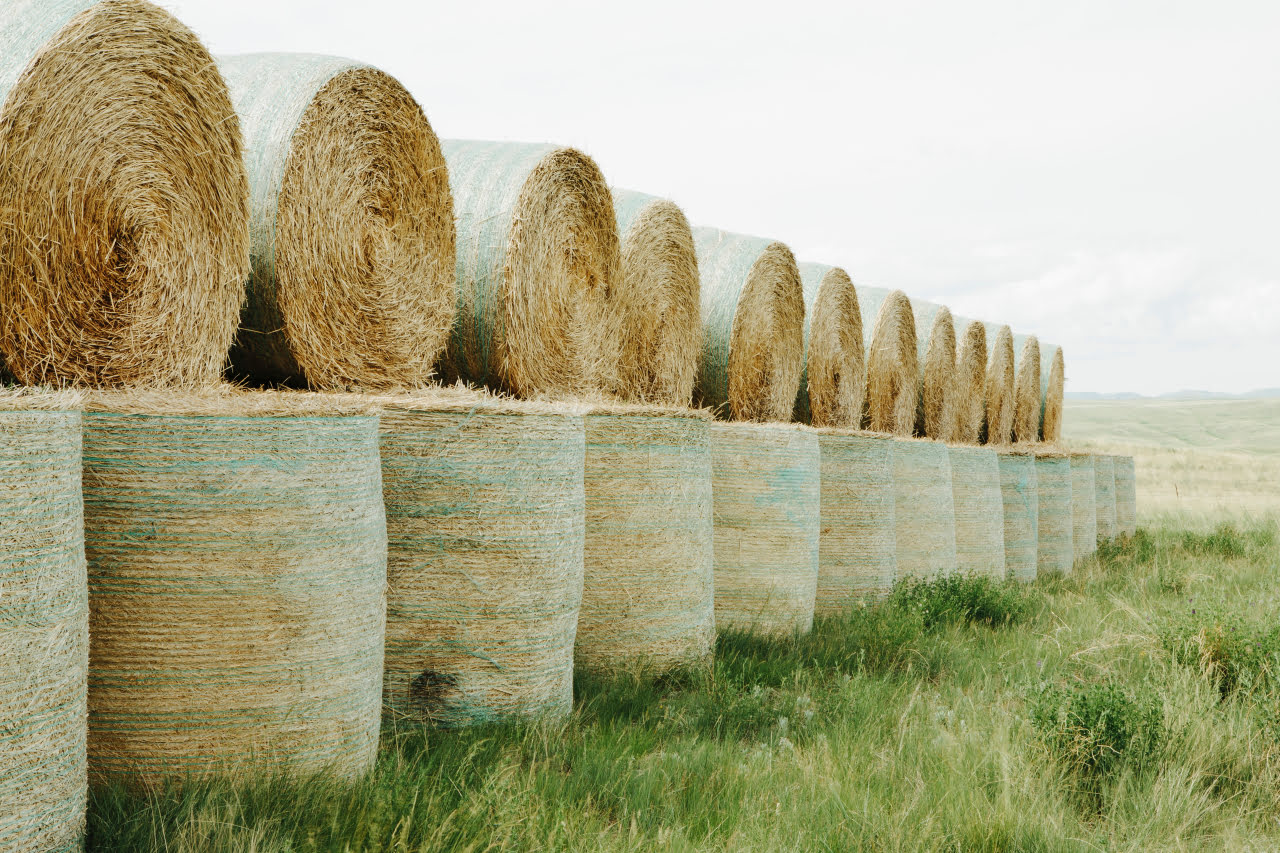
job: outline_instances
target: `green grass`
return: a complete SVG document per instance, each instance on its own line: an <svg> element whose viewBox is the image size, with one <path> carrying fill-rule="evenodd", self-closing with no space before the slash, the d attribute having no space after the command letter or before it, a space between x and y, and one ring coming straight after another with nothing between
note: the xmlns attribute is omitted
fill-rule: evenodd
<svg viewBox="0 0 1280 853"><path fill-rule="evenodd" d="M637 671L577 681L577 710L567 723L447 731L388 729L375 773L354 787L323 779L203 783L141 795L117 789L94 791L90 808L90 850L366 851L469 850L1035 850L1274 849L1280 845L1280 690L1275 680L1278 547L1273 525L1190 534L1174 529L1149 531L1084 563L1073 576L1045 578L1027 588L963 579L899 588L888 603L817 623L812 634L773 640L736 632L720 635L715 667L656 678Z"/></svg>

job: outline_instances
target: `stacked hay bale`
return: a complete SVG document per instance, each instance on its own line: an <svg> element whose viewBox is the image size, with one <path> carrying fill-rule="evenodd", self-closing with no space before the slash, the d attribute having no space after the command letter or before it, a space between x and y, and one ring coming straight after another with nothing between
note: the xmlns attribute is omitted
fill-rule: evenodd
<svg viewBox="0 0 1280 853"><path fill-rule="evenodd" d="M697 370L701 333L700 282L692 231L683 211L671 201L614 187L612 193L621 245L621 286L618 298L621 327L619 349L618 390L629 399L674 406L689 406Z"/></svg>
<svg viewBox="0 0 1280 853"><path fill-rule="evenodd" d="M1037 518L1037 574L1058 572L1070 574L1075 558L1073 529L1074 523L1072 496L1072 465L1068 455L1054 451L1036 451Z"/></svg>
<svg viewBox="0 0 1280 853"><path fill-rule="evenodd" d="M920 384L915 425L915 434L946 441L957 419L953 409L957 402L955 385L957 347L953 320L948 308L921 302L912 302L917 326L917 340L920 375Z"/></svg>
<svg viewBox="0 0 1280 853"><path fill-rule="evenodd" d="M714 640L712 483L708 415L701 411L596 405L585 416L585 546L583 591L575 647L575 665L589 670L610 671L627 662L638 662L655 671L710 661Z"/></svg>
<svg viewBox="0 0 1280 853"><path fill-rule="evenodd" d="M1038 486L1035 454L1031 452L1009 451L997 454L1003 501L1005 564L1008 575L1022 582L1034 581L1037 576L1038 554L1038 523L1039 511Z"/></svg>
<svg viewBox="0 0 1280 853"><path fill-rule="evenodd" d="M234 372L257 381L288 382L322 388L415 386L428 380L452 325L455 301L455 232L448 174L439 143L419 104L394 78L374 68L343 58L297 54L252 54L219 59L244 130L251 192L252 271L239 334L230 358Z"/></svg>
<svg viewBox="0 0 1280 853"><path fill-rule="evenodd" d="M82 848L86 805L86 675L88 663L88 609L81 495L81 420L78 397L64 393L35 393L0 390L0 514L5 519L0 569L0 721L0 849L18 851L74 850Z"/></svg>
<svg viewBox="0 0 1280 853"><path fill-rule="evenodd" d="M188 395L104 392L91 398L84 419L84 507L90 595L89 768L96 780L135 779L145 782L245 769L359 776L372 767L378 743L385 617L386 533L379 468L378 421L365 404L313 395L271 392L235 393L216 390Z"/></svg>
<svg viewBox="0 0 1280 853"><path fill-rule="evenodd" d="M858 603L880 600L888 594L896 577L896 551L893 472L893 443L888 436L823 428L818 435L821 471L819 565L815 612L819 615L836 614Z"/></svg>
<svg viewBox="0 0 1280 853"><path fill-rule="evenodd" d="M1093 458L1090 454L1072 453L1070 457L1073 555L1076 560L1087 558L1096 552L1098 540L1097 521L1096 484Z"/></svg>
<svg viewBox="0 0 1280 853"><path fill-rule="evenodd" d="M1061 440L1065 378L1063 353L1061 348L1053 345L1044 345L1041 349L1041 395L1042 403L1040 440L1047 443L1055 443Z"/></svg>
<svg viewBox="0 0 1280 853"><path fill-rule="evenodd" d="M1095 498L1097 518L1097 534L1099 542L1109 542L1117 538L1117 518L1116 489L1113 458L1111 456L1094 454L1093 460L1095 479Z"/></svg>
<svg viewBox="0 0 1280 853"><path fill-rule="evenodd" d="M986 393L982 441L987 444L1004 445L1011 441L1015 406L1015 372L1012 334L1008 326L1000 326L993 337L988 329L990 349L985 385Z"/></svg>
<svg viewBox="0 0 1280 853"><path fill-rule="evenodd" d="M909 299L899 290L884 295L864 287L859 294L863 317L874 316L875 320L867 352L867 400L864 426L873 431L908 437L912 435L915 423L919 374L917 344L914 315Z"/></svg>
<svg viewBox="0 0 1280 853"><path fill-rule="evenodd" d="M701 281L703 336L695 398L697 405L727 414L737 421L787 421L791 416L798 392L804 353L804 294L800 274L791 250L779 242L705 228L694 229Z"/></svg>
<svg viewBox="0 0 1280 853"><path fill-rule="evenodd" d="M950 441L963 444L976 444L980 441L985 412L986 389L987 340L985 327L981 322L956 319L963 329L955 373L956 378L952 411L954 423L948 437Z"/></svg>
<svg viewBox="0 0 1280 853"><path fill-rule="evenodd" d="M457 305L453 332L439 369L446 380L463 379L525 396L590 392L617 386L619 328L615 293L620 284L620 249L611 193L594 160L573 149L499 142L444 140L442 144L454 199L457 228Z"/></svg>
<svg viewBox="0 0 1280 853"><path fill-rule="evenodd" d="M248 267L248 193L238 120L215 64L195 35L166 12L143 0L18 0L0 9L0 306L0 350L11 373L25 384L189 384L213 381L220 375L237 325Z"/></svg>
<svg viewBox="0 0 1280 853"><path fill-rule="evenodd" d="M381 427L383 484L388 520L388 613L384 702L392 713L453 727L514 717L562 717L571 710L574 643L583 586L584 546L584 426L580 410L547 404L524 403L457 391L427 391L385 399Z"/></svg>
<svg viewBox="0 0 1280 853"><path fill-rule="evenodd" d="M795 409L795 420L817 426L858 428L865 402L866 378L864 334L856 290L848 274L841 268L808 263L799 265L805 301L804 336L804 364Z"/></svg>
<svg viewBox="0 0 1280 853"><path fill-rule="evenodd" d="M954 500L956 569L964 574L983 575L998 580L1006 578L1003 506L1000 467L995 450L983 447L953 446L948 449Z"/></svg>
<svg viewBox="0 0 1280 853"><path fill-rule="evenodd" d="M956 519L949 452L945 444L928 440L895 439L893 446L893 468L895 547L898 579L930 580L954 572L957 564Z"/></svg>
<svg viewBox="0 0 1280 853"><path fill-rule="evenodd" d="M1114 456L1113 461L1115 477L1116 527L1119 535L1132 537L1136 534L1136 474L1133 456Z"/></svg>
<svg viewBox="0 0 1280 853"><path fill-rule="evenodd" d="M809 630L813 620L818 574L820 510L820 461L817 434L807 428L778 425L715 423L711 427L712 488L714 509L715 613L717 628L730 627L782 634Z"/></svg>
<svg viewBox="0 0 1280 853"><path fill-rule="evenodd" d="M1039 342L1035 336L1030 336L1021 343L1016 368L1014 396L1014 411L1012 437L1014 442L1020 444L1033 444L1039 442L1041 409L1040 380L1041 375Z"/></svg>

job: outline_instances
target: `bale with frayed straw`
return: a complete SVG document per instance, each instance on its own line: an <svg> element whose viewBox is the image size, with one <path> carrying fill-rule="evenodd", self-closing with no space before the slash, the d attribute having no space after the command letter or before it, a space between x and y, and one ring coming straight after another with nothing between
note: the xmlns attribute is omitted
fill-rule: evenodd
<svg viewBox="0 0 1280 853"><path fill-rule="evenodd" d="M896 545L894 521L893 444L887 435L823 429L819 431L821 483L820 506L819 569L815 611L817 615L837 614L859 604L881 600L889 593L896 576Z"/></svg>
<svg viewBox="0 0 1280 853"><path fill-rule="evenodd" d="M867 356L867 410L863 425L871 430L906 437L912 436L915 422L918 386L917 347L914 317L909 299L900 291L893 291L877 303L874 328ZM870 316L865 310L869 305L863 304L864 316Z"/></svg>
<svg viewBox="0 0 1280 853"><path fill-rule="evenodd" d="M699 411L593 406L585 418L585 572L575 648L575 665L583 669L608 672L633 661L653 671L709 663L715 637L713 582L713 526L708 414Z"/></svg>
<svg viewBox="0 0 1280 853"><path fill-rule="evenodd" d="M913 306L917 328L917 340L920 363L919 390L915 425L915 435L945 440L950 432L955 419L953 408L957 402L955 389L957 348L953 321L949 308L916 302ZM923 334L927 323L927 339Z"/></svg>
<svg viewBox="0 0 1280 853"><path fill-rule="evenodd" d="M956 567L961 573L986 576L998 580L1005 580L1003 500L999 462L994 450L983 447L952 446L949 450L955 521Z"/></svg>
<svg viewBox="0 0 1280 853"><path fill-rule="evenodd" d="M798 393L804 350L804 294L800 274L791 250L779 242L706 228L694 228L701 282L703 337L694 402L722 414L727 404L729 417L743 421L789 421Z"/></svg>
<svg viewBox="0 0 1280 853"><path fill-rule="evenodd" d="M1012 334L1008 326L1001 326L994 336L988 335L990 350L986 377L985 406L983 432L983 444L1008 445L1012 437L1015 398L1014 393L1015 376Z"/></svg>
<svg viewBox="0 0 1280 853"><path fill-rule="evenodd" d="M682 210L671 201L615 187L612 193L621 245L621 287L618 296L621 329L619 349L618 391L624 398L663 405L689 406L697 370L701 335L700 278L691 228Z"/></svg>
<svg viewBox="0 0 1280 853"><path fill-rule="evenodd" d="M572 148L499 142L444 140L442 146L448 167L457 223L457 303L454 327L439 370L448 381L458 378L525 396L589 392L617 386L618 334L615 291L621 283L619 242L611 192L593 159Z"/></svg>
<svg viewBox="0 0 1280 853"><path fill-rule="evenodd" d="M945 444L928 440L896 439L893 446L893 469L896 570L898 579L930 580L953 573L957 565L955 507L948 449Z"/></svg>
<svg viewBox="0 0 1280 853"><path fill-rule="evenodd" d="M865 350L862 322L856 290L848 274L842 268L805 263L799 265L806 307L804 325L804 365L795 410L795 421L822 427L859 428L865 401L866 379Z"/></svg>
<svg viewBox="0 0 1280 853"><path fill-rule="evenodd" d="M1115 477L1116 524L1118 535L1133 537L1136 533L1136 476L1134 460L1132 456L1114 456L1113 461Z"/></svg>
<svg viewBox="0 0 1280 853"><path fill-rule="evenodd" d="M584 432L582 415L564 406L518 402L454 391L427 391L387 399L382 418L383 481L389 532L388 615L384 702L392 713L451 727L518 717L562 717L571 711L574 641L583 587L584 533Z"/></svg>
<svg viewBox="0 0 1280 853"><path fill-rule="evenodd" d="M1044 345L1041 349L1041 392L1042 404L1040 437L1043 442L1055 443L1061 440L1065 378L1063 353L1061 348L1053 345Z"/></svg>
<svg viewBox="0 0 1280 853"><path fill-rule="evenodd" d="M712 423L711 446L714 523L714 585L716 626L783 634L808 630L812 627L818 575L820 509L820 452L816 433L798 426Z"/></svg>
<svg viewBox="0 0 1280 853"><path fill-rule="evenodd" d="M1052 573L1070 574L1075 559L1073 530L1072 475L1070 458L1065 454L1052 451L1037 451L1036 456L1037 511L1037 575Z"/></svg>
<svg viewBox="0 0 1280 853"><path fill-rule="evenodd" d="M364 403L312 394L269 392L245 393L219 389L188 395L110 392L93 396L84 418L84 499L90 599L89 760L91 776L99 781L126 780L152 784L164 779L246 771L361 776L373 765L378 743L385 618L386 530L380 482L377 418Z"/></svg>
<svg viewBox="0 0 1280 853"><path fill-rule="evenodd" d="M1033 444L1039 442L1041 404L1040 395L1040 349L1038 339L1034 336L1030 336L1022 343L1016 369L1014 412L1012 438L1015 443L1024 444Z"/></svg>
<svg viewBox="0 0 1280 853"><path fill-rule="evenodd" d="M216 65L195 35L166 12L144 0L9 0L0 11L0 311L0 353L20 382L87 385L192 384L211 382L221 374L237 325L248 267L248 196L239 124Z"/></svg>
<svg viewBox="0 0 1280 853"><path fill-rule="evenodd" d="M1097 551L1097 523L1096 482L1092 455L1073 452L1070 456L1073 555L1075 560L1085 559Z"/></svg>
<svg viewBox="0 0 1280 853"><path fill-rule="evenodd" d="M324 389L417 385L427 381L452 325L455 300L455 234L448 176L439 142L418 103L398 81L377 69L339 57L267 53L222 57L219 61L244 131L251 192L252 270L239 333L231 354L233 372L260 381L287 381Z"/></svg>
<svg viewBox="0 0 1280 853"><path fill-rule="evenodd" d="M88 661L88 615L81 493L81 419L75 394L0 390L0 513L4 518L0 564L0 758L0 849L8 852L82 849L87 791L86 758L86 677Z"/></svg>
<svg viewBox="0 0 1280 853"><path fill-rule="evenodd" d="M1033 582L1037 576L1038 548L1038 517L1039 509L1036 461L1034 452L1010 451L998 453L998 460L1003 501L1005 564L1007 575L1023 582Z"/></svg>
<svg viewBox="0 0 1280 853"><path fill-rule="evenodd" d="M1095 501L1097 517L1097 534L1099 542L1109 542L1117 538L1117 523L1116 490L1113 457L1106 455L1094 455L1095 493Z"/></svg>
<svg viewBox="0 0 1280 853"><path fill-rule="evenodd" d="M963 444L979 444L985 412L987 347L986 327L981 322L956 319L963 329L957 360L955 376L955 401L952 408L954 426L949 435L949 440Z"/></svg>

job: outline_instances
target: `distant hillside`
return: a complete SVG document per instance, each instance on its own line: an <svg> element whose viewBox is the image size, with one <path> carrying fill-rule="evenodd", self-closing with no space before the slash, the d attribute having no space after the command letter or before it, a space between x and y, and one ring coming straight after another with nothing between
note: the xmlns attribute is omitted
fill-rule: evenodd
<svg viewBox="0 0 1280 853"><path fill-rule="evenodd" d="M1280 388L1265 388L1238 394L1197 390L1184 390L1162 394L1157 396L1146 396L1131 392L1102 393L1096 392L1066 392L1064 396L1067 400L1078 401L1123 401L1146 400L1186 401L1209 400L1274 399L1280 398Z"/></svg>

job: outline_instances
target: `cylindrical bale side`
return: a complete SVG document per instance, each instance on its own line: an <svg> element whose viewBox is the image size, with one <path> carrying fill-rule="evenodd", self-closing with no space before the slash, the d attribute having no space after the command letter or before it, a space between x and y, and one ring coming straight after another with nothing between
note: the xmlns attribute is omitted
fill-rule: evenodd
<svg viewBox="0 0 1280 853"><path fill-rule="evenodd" d="M956 404L956 366L957 346L953 318L947 307L916 301L913 306L917 328L917 342L919 361L919 388L915 428L915 435L946 440L956 419L953 408Z"/></svg>
<svg viewBox="0 0 1280 853"><path fill-rule="evenodd" d="M1096 482L1093 461L1093 457L1088 454L1070 454L1073 553L1075 561L1089 557L1097 551L1097 521Z"/></svg>
<svg viewBox="0 0 1280 853"><path fill-rule="evenodd" d="M574 640L583 590L584 544L584 429L582 416L558 407L474 399L477 395L433 397L390 399L381 417L383 477L389 532L388 617L384 702L391 712L446 726L459 726L517 717L563 717L571 711Z"/></svg>
<svg viewBox="0 0 1280 853"><path fill-rule="evenodd" d="M596 409L585 417L585 573L575 649L576 666L605 673L635 661L655 671L709 662L715 642L712 491L708 420L702 413L660 412Z"/></svg>
<svg viewBox="0 0 1280 853"><path fill-rule="evenodd" d="M780 242L705 228L693 229L702 286L702 345L694 402L740 421L786 421L791 418L799 386L804 353L804 292L799 270L791 250Z"/></svg>
<svg viewBox="0 0 1280 853"><path fill-rule="evenodd" d="M931 580L955 572L957 563L956 520L949 451L945 444L928 440L896 439L893 445L893 480L895 501L894 516L897 579Z"/></svg>
<svg viewBox="0 0 1280 853"><path fill-rule="evenodd" d="M1015 397L1012 438L1016 444L1033 444L1039 442L1041 409L1040 386L1040 348L1038 340L1034 335L1026 338L1018 352L1015 379Z"/></svg>
<svg viewBox="0 0 1280 853"><path fill-rule="evenodd" d="M1136 498L1136 476L1134 460L1132 456L1114 456L1113 461L1115 476L1115 490L1117 533L1124 536L1132 536L1136 534L1137 527Z"/></svg>
<svg viewBox="0 0 1280 853"><path fill-rule="evenodd" d="M958 328L962 328L955 374L955 400L952 410L954 425L948 437L951 442L971 445L979 443L985 414L987 345L986 328L981 322L957 319Z"/></svg>
<svg viewBox="0 0 1280 853"><path fill-rule="evenodd" d="M692 230L682 210L671 201L628 190L611 188L621 245L621 287L618 296L621 329L617 392L626 399L676 406L688 406L692 398L702 335L699 274Z"/></svg>
<svg viewBox="0 0 1280 853"><path fill-rule="evenodd" d="M9 0L0 7L0 306L0 349L11 372L24 384L133 385L186 385L212 382L220 375L237 326L248 270L248 192L239 122L216 65L195 34L162 9L144 0Z"/></svg>
<svg viewBox="0 0 1280 853"><path fill-rule="evenodd" d="M1062 428L1065 378L1064 357L1061 347L1046 344L1041 346L1041 394L1042 404L1040 437L1043 442L1055 443L1061 440Z"/></svg>
<svg viewBox="0 0 1280 853"><path fill-rule="evenodd" d="M455 231L448 175L440 144L421 107L398 81L381 71L342 57L262 52L218 59L243 126L251 193L252 269L231 365L235 374L265 383L286 381L323 389L413 386L427 382L452 326L455 304Z"/></svg>
<svg viewBox="0 0 1280 853"><path fill-rule="evenodd" d="M856 290L848 274L841 268L809 263L799 264L806 308L804 326L804 363L794 417L796 421L822 427L858 428L865 402L866 378L865 350L862 322Z"/></svg>
<svg viewBox="0 0 1280 853"><path fill-rule="evenodd" d="M1117 519L1116 488L1113 457L1106 455L1094 454L1095 487L1095 500L1097 516L1097 535L1100 542L1108 542L1117 538Z"/></svg>
<svg viewBox="0 0 1280 853"><path fill-rule="evenodd" d="M812 626L818 576L820 513L820 454L817 436L813 431L780 425L731 424L715 423L710 426L714 517L714 586L716 626L752 629L767 633L807 632Z"/></svg>
<svg viewBox="0 0 1280 853"><path fill-rule="evenodd" d="M60 406L57 394L28 399L0 391L0 515L4 520L0 570L0 851L68 851L82 849L86 806L86 678L88 663L88 609L81 495L81 417L78 411L37 410L48 405Z"/></svg>
<svg viewBox="0 0 1280 853"><path fill-rule="evenodd" d="M113 393L92 400L84 419L84 499L90 599L89 764L93 779L143 782L247 771L362 775L374 765L379 734L385 617L386 531L378 456L377 416L349 413L350 403L323 404L306 395L269 393L168 399Z"/></svg>
<svg viewBox="0 0 1280 853"><path fill-rule="evenodd" d="M819 435L821 476L819 558L819 570L815 614L820 615L836 614L860 603L877 601L887 596L896 577L896 545L894 521L893 444L887 435L857 434L823 430Z"/></svg>
<svg viewBox="0 0 1280 853"><path fill-rule="evenodd" d="M1072 476L1070 458L1064 454L1039 451L1036 455L1037 513L1037 575L1057 572L1067 574L1071 572L1075 557L1073 540Z"/></svg>
<svg viewBox="0 0 1280 853"><path fill-rule="evenodd" d="M1010 577L1025 582L1033 581L1037 578L1039 501L1036 461L1034 454L1029 452L1005 452L998 455L1004 511L1004 539L1006 571Z"/></svg>
<svg viewBox="0 0 1280 853"><path fill-rule="evenodd" d="M527 396L542 394L580 394L616 387L618 363L618 288L623 285L620 268L621 254L611 192L595 161L577 150L544 145L465 140L442 140L457 223L457 303L453 331L439 367L445 381L461 379Z"/></svg>
<svg viewBox="0 0 1280 853"><path fill-rule="evenodd" d="M983 444L1006 445L1012 440L1015 399L1015 373L1012 334L1008 326L1001 326L994 336L988 335L990 350L986 378L986 399L983 432Z"/></svg>
<svg viewBox="0 0 1280 853"><path fill-rule="evenodd" d="M961 573L986 576L1003 581L1006 576L1003 505L1000 468L996 452L990 448L955 446L949 448L955 520L956 567Z"/></svg>
<svg viewBox="0 0 1280 853"><path fill-rule="evenodd" d="M906 437L913 435L918 397L918 357L914 315L909 299L900 291L893 291L879 301L867 356L867 399L864 425L871 430ZM869 299L874 302L876 297L869 293Z"/></svg>

